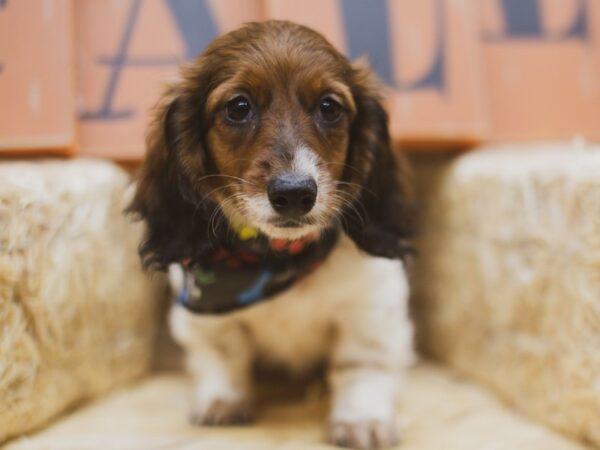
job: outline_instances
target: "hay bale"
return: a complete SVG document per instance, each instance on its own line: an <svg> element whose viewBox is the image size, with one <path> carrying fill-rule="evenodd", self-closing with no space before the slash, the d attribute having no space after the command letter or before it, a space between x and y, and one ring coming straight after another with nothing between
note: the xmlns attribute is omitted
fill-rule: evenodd
<svg viewBox="0 0 600 450"><path fill-rule="evenodd" d="M600 148L578 144L501 145L464 155L420 180L429 190L415 284L417 317L420 325L422 346L434 355L491 386L507 400L531 416L571 435L600 445L600 274Z"/></svg>
<svg viewBox="0 0 600 450"><path fill-rule="evenodd" d="M122 214L128 176L116 166L98 161L78 160L65 162L7 162L0 164L0 330L0 442L11 436L36 428L71 405L94 396L143 373L149 362L153 340L156 304L151 300L156 290L141 269L136 250L141 231L139 225L132 225Z"/></svg>

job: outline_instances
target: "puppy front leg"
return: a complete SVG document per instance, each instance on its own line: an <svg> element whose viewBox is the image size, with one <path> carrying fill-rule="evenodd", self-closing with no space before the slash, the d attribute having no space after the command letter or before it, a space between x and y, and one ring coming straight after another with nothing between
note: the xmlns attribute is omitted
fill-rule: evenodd
<svg viewBox="0 0 600 450"><path fill-rule="evenodd" d="M395 405L398 389L398 375L397 371L382 367L369 367L362 364L355 367L340 367L332 368L330 375L330 381L333 388L334 397L328 425L328 441L335 445L358 449L374 449L392 446L398 443L399 439L396 422Z"/></svg>
<svg viewBox="0 0 600 450"><path fill-rule="evenodd" d="M179 306L175 306L171 315L171 327L174 338L186 349L187 367L194 380L194 390L192 400L191 422L200 425L226 425L244 423L250 420L252 415L252 402L250 372L253 354L246 331L241 323L217 317L196 316Z"/></svg>
<svg viewBox="0 0 600 450"><path fill-rule="evenodd" d="M336 445L359 449L375 449L389 447L398 443L397 417L395 408L405 366L411 362L414 356L412 350L412 328L405 312L396 308L384 309L385 313L380 314L379 320L368 320L374 313L367 310L350 315L340 329L330 362L329 373L329 380L333 395L332 404L328 426L328 441Z"/></svg>

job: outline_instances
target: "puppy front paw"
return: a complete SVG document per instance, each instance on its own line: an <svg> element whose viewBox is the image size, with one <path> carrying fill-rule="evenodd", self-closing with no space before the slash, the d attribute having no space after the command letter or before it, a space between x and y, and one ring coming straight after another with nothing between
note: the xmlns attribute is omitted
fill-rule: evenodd
<svg viewBox="0 0 600 450"><path fill-rule="evenodd" d="M334 419L329 422L327 430L327 441L333 445L360 450L374 450L392 447L399 443L399 434L394 420L382 421L360 421L354 422L340 421Z"/></svg>
<svg viewBox="0 0 600 450"><path fill-rule="evenodd" d="M190 422L195 425L202 426L219 426L238 425L245 424L251 421L253 417L253 409L252 402L246 399L228 400L216 399L207 404L199 404L194 407L190 415Z"/></svg>

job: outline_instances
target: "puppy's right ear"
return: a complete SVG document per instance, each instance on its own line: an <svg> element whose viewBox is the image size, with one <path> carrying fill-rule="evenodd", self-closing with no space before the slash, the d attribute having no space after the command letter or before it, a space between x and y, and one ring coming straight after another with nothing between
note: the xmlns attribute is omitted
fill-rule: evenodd
<svg viewBox="0 0 600 450"><path fill-rule="evenodd" d="M202 233L202 223L195 223L210 215L210 211L202 211L209 206L198 201L200 197L186 175L193 171L194 176L202 177L204 170L200 150L196 159L186 159L186 153L189 153L189 146L198 145L199 137L190 135L185 123L195 118L190 118L191 110L186 107L184 97L171 90L165 95L156 108L156 114L146 139L147 153L139 174L134 198L126 211L134 214L146 224L145 236L139 247L140 256L144 267L165 271L169 264L192 258L192 249L198 250L197 246L207 238L198 239L198 233ZM192 246L193 241L196 247Z"/></svg>

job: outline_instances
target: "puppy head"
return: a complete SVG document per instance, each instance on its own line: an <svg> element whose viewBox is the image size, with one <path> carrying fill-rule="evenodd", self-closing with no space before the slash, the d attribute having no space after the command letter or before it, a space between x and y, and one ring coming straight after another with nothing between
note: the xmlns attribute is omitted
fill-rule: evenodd
<svg viewBox="0 0 600 450"><path fill-rule="evenodd" d="M404 251L401 241L409 231L409 215L406 211L406 182L391 151L386 114L380 103L377 86L370 72L364 66L352 65L319 34L307 28L287 22L271 21L249 24L215 40L196 61L182 71L182 80L171 87L159 104L155 121L148 137L148 152L131 209L146 220L149 229L140 250L146 263L162 268L175 261L198 258L217 243L231 222L234 226L252 226L272 238L295 239L327 228L338 221L360 248L375 255L397 257Z"/></svg>

